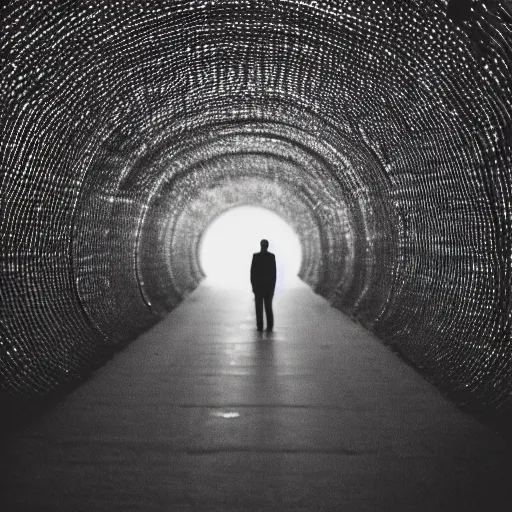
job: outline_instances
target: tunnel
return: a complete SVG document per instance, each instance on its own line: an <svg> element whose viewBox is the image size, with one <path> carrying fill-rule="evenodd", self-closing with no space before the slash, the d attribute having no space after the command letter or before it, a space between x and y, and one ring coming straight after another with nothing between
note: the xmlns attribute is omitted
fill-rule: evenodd
<svg viewBox="0 0 512 512"><path fill-rule="evenodd" d="M486 415L511 420L512 223L512 7L509 1L385 0L191 0L47 1L12 0L1 10L1 181L2 223L0 372L3 404L12 410L58 393L83 380L179 304L205 277L198 258L201 238L217 216L241 205L263 207L281 216L297 232L303 252L299 277L329 302L372 333L461 405Z"/></svg>

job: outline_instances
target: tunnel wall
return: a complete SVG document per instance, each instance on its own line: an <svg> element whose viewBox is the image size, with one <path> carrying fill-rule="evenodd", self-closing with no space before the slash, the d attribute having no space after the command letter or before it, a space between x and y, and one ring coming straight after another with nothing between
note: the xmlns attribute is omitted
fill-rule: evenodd
<svg viewBox="0 0 512 512"><path fill-rule="evenodd" d="M457 3L438 0L391 2L382 0L308 1L56 1L44 3L15 0L2 8L0 38L2 53L0 138L2 222L0 373L3 400L14 404L27 397L45 396L84 376L173 308L202 278L194 248L204 226L229 205L256 203L267 185L268 205L295 224L307 250L303 276L312 288L387 342L466 404L510 415L512 286L511 116L512 10L509 1L468 2L466 11ZM195 207L201 222L190 222Z"/></svg>

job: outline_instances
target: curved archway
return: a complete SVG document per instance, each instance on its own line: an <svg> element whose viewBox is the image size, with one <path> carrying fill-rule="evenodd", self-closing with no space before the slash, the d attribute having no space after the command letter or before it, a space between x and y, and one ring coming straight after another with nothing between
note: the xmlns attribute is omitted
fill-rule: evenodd
<svg viewBox="0 0 512 512"><path fill-rule="evenodd" d="M240 204L255 204L265 187L274 191L265 204L295 227L304 251L300 276L315 289L452 389L466 393L486 410L510 405L512 365L511 175L512 59L508 27L512 15L508 1L473 2L470 20L453 20L446 0L391 2L377 0L212 2L163 1L142 10L131 1L80 3L65 0L47 4L22 0L10 3L1 13L0 46L7 49L0 81L2 95L0 148L3 212L1 387L8 396L43 395L84 374L175 306L203 278L197 256L198 238L213 216Z"/></svg>

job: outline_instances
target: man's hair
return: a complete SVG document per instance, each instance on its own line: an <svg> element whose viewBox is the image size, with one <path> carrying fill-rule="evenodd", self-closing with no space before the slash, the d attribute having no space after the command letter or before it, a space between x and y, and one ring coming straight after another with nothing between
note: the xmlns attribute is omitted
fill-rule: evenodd
<svg viewBox="0 0 512 512"><path fill-rule="evenodd" d="M260 246L263 247L267 248L268 250L269 244L268 240L264 239L263 238L260 242Z"/></svg>

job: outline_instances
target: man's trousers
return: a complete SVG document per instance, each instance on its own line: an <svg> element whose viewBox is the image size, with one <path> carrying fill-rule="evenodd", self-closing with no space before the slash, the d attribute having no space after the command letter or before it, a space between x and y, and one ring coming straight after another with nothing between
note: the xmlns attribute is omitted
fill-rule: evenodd
<svg viewBox="0 0 512 512"><path fill-rule="evenodd" d="M264 304L267 322L267 330L272 331L274 322L272 306L273 294L255 294L256 320L258 330L263 330L263 306Z"/></svg>

